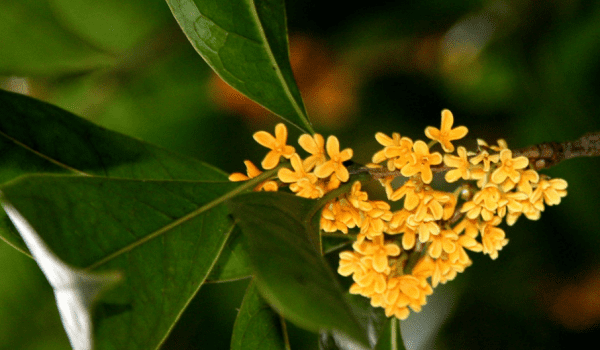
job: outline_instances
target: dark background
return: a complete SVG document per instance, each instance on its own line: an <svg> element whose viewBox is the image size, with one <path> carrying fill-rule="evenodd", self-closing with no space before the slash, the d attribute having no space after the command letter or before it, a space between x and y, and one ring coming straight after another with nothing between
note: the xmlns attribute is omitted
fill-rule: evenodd
<svg viewBox="0 0 600 350"><path fill-rule="evenodd" d="M471 130L462 144L472 147L477 137L492 142L503 137L513 149L547 141L573 140L590 131L600 130L600 119L597 114L600 91L600 1L425 0L421 1L344 1L302 0L287 2L292 65L316 131L339 136L342 147L353 147L356 161L366 163L379 147L373 136L378 130L424 140L423 130L427 125L439 126L440 111L448 107L455 115L455 125L465 125ZM0 77L1 88L23 92L60 106L105 127L196 157L229 172L242 171L244 158L259 163L265 151L251 139L256 130L272 131L279 120L239 95L216 77L193 49L173 19L164 0L105 1L48 0L50 10L70 31L117 57L115 65L104 69L60 75L51 73L20 77ZM510 241L495 262L480 254L471 254L474 264L452 282L437 289L421 314L412 314L402 327L409 345L423 349L563 349L589 338L596 341L600 319L600 287L599 158L566 161L544 173L569 181L568 196L556 207L547 207L539 222L521 218L514 227L505 228ZM33 261L0 242L0 349L66 349L68 345L55 307L52 292ZM203 286L165 344L164 349L227 349L233 322L248 280ZM315 336L290 327L296 348L314 349ZM299 131L291 131L290 143L296 139Z"/></svg>

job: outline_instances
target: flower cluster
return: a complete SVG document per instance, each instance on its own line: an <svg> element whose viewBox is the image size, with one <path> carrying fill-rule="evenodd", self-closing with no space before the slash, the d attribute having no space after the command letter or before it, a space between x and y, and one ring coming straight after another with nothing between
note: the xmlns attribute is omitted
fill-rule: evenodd
<svg viewBox="0 0 600 350"><path fill-rule="evenodd" d="M404 319L409 316L409 308L416 312L420 311L428 296L438 284L453 280L457 274L473 263L466 251L481 252L496 260L499 251L508 243L504 230L499 226L505 218L507 225L513 225L521 215L536 221L546 205L557 205L566 194L567 182L561 179L551 179L530 167L528 157L514 156L504 140L498 140L497 145L490 145L479 139L476 151L468 151L463 147L455 148L451 142L465 137L468 131L465 126L453 127L453 114L448 110L443 110L441 128L427 127L424 134L431 140L429 144L393 133L391 137L379 132L374 137L384 148L374 154L367 168L372 177L379 179L385 190L387 201L369 199L369 194L361 189L361 182L355 181L348 192L327 203L322 211L320 225L322 231L329 233L340 232L354 239L353 250L341 252L338 273L343 276L352 276L353 282L349 292L370 298L372 306L384 308L386 315ZM344 182L350 182L350 175L343 163L352 157L352 149L346 149L340 152L338 139L330 135L326 145L321 135L301 135L298 144L311 155L302 160L292 146L286 146L287 132L283 124L278 124L275 137L265 132L258 132L253 136L260 144L271 149L262 163L264 169L274 169L282 156L289 159L292 169L280 168L276 180L265 181L255 189L271 191L286 183L295 194L308 198L319 198ZM452 193L432 188L433 176L437 172L444 173L445 183L460 183ZM251 162L246 161L248 176L237 173L230 176L231 181L240 181L257 176L260 172ZM440 144L443 153L430 151L436 143Z"/></svg>

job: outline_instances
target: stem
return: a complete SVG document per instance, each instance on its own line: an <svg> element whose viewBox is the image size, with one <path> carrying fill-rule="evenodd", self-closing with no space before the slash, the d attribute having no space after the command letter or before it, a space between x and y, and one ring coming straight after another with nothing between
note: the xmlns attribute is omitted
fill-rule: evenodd
<svg viewBox="0 0 600 350"><path fill-rule="evenodd" d="M399 350L397 345L400 334L398 320L396 317L392 317L390 325L391 329L391 340L390 338L391 346L391 350Z"/></svg>

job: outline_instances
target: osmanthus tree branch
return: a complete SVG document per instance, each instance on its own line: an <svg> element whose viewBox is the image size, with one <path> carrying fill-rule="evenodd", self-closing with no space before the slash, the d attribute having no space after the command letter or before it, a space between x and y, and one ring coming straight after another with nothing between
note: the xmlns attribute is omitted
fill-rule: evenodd
<svg viewBox="0 0 600 350"><path fill-rule="evenodd" d="M566 141L561 143L555 142L547 142L523 148L512 150L513 157L524 156L528 158L532 169L536 170L546 169L554 166L565 160L581 157L587 157L600 156L600 132L590 132L573 141ZM369 173L371 177L379 179L390 176L402 176L400 170L391 171L384 167L380 168L372 168L361 166L357 166L349 169L350 174ZM444 172L454 169L441 164L430 168L434 172Z"/></svg>

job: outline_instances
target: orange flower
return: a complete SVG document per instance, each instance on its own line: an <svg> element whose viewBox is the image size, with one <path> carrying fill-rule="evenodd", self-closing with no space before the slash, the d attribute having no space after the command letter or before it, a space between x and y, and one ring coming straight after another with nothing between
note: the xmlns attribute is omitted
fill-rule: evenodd
<svg viewBox="0 0 600 350"><path fill-rule="evenodd" d="M383 273L389 270L390 268L388 264L388 256L398 256L401 252L400 247L394 243L385 243L383 237L384 236L378 236L373 242L365 241L361 243L356 242L352 245L355 251L366 256L370 256L373 258L372 263L373 269L379 273Z"/></svg>
<svg viewBox="0 0 600 350"><path fill-rule="evenodd" d="M264 131L259 131L254 134L253 137L259 144L271 150L265 157L261 164L264 169L272 169L276 167L279 162L281 155L287 159L291 158L295 151L294 147L286 145L287 139L287 129L283 123L278 123L275 128L275 137Z"/></svg>
<svg viewBox="0 0 600 350"><path fill-rule="evenodd" d="M507 149L500 151L500 157L501 165L492 173L491 178L492 181L497 184L501 184L507 177L511 179L512 182L518 182L520 178L520 172L517 170L523 169L528 166L529 162L528 158L521 156L516 158L512 158L512 151Z"/></svg>
<svg viewBox="0 0 600 350"><path fill-rule="evenodd" d="M498 154L490 155L486 150L482 150L474 157L470 160L471 164L476 165L482 162L483 162L483 170L484 172L488 172L490 168L490 164L492 163L496 163L499 161L500 157Z"/></svg>
<svg viewBox="0 0 600 350"><path fill-rule="evenodd" d="M480 230L482 239L483 247L483 253L488 254L491 258L495 260L498 256L498 251L502 249L508 242L508 239L505 238L505 234L503 230L497 227L498 224L500 224L501 220L499 217L495 217L494 219L481 225Z"/></svg>
<svg viewBox="0 0 600 350"><path fill-rule="evenodd" d="M467 158L467 152L465 148L461 146L457 148L458 156L450 155L448 154L444 155L444 165L455 168L457 168L449 171L445 174L445 178L448 183L451 183L456 181L460 178L467 180L471 177L470 170L469 171L470 164Z"/></svg>
<svg viewBox="0 0 600 350"><path fill-rule="evenodd" d="M263 173L250 161L245 159L244 163L246 167L247 171L247 176L241 173L233 173L229 176L229 180L233 182L245 181L255 177ZM257 186L253 191L258 191L262 190L267 191L272 191L274 192L278 190L278 184L274 181L265 181Z"/></svg>
<svg viewBox="0 0 600 350"><path fill-rule="evenodd" d="M304 134L299 137L298 144L306 151L312 155L305 159L303 163L304 167L307 171L311 171L314 167L326 162L325 149L324 150L325 142L323 136L319 134L315 134L311 137L312 136L308 134Z"/></svg>
<svg viewBox="0 0 600 350"><path fill-rule="evenodd" d="M441 130L430 126L425 129L425 135L429 138L440 143L445 152L454 152L454 147L450 141L461 139L468 133L468 129L464 126L460 126L453 129L452 126L454 121L453 114L449 110L445 109L442 111Z"/></svg>
<svg viewBox="0 0 600 350"><path fill-rule="evenodd" d="M439 258L443 252L450 254L456 250L456 242L458 239L458 235L454 231L450 230L444 230L439 233L441 234L431 236L430 239L431 243L428 250L429 255L433 258Z"/></svg>
<svg viewBox="0 0 600 350"><path fill-rule="evenodd" d="M292 166L294 171L287 168L281 168L278 172L278 176L281 181L285 183L296 183L302 179L306 179L310 181L310 183L316 183L317 177L313 174L307 173L304 168L303 163L298 154L294 153L290 160Z"/></svg>
<svg viewBox="0 0 600 350"><path fill-rule="evenodd" d="M547 205L556 205L560 203L562 197L565 197L567 193L566 190L568 183L563 179L553 179L549 180L545 179L539 180L538 186L532 195L532 202L537 201L543 197Z"/></svg>
<svg viewBox="0 0 600 350"><path fill-rule="evenodd" d="M421 177L424 183L431 183L433 176L430 166L439 164L442 162L442 158L441 154L437 152L430 154L428 146L423 141L419 140L414 143L413 148L414 152L412 155L412 159L410 163L401 168L401 172L403 176L411 176L421 172Z"/></svg>
<svg viewBox="0 0 600 350"><path fill-rule="evenodd" d="M403 136L402 139L398 133L393 133L393 139L380 132L378 132L375 137L379 143L385 146L385 148L374 155L372 159L373 163L379 163L387 159L388 159L387 166L390 171L400 169L411 160L411 150L413 143L411 139Z"/></svg>
<svg viewBox="0 0 600 350"><path fill-rule="evenodd" d="M334 136L328 136L326 148L330 159L324 163L318 166L314 170L314 174L320 178L325 178L334 173L340 181L345 182L349 180L349 172L342 163L352 158L353 154L352 148L347 148L340 152L339 149L339 140Z"/></svg>

